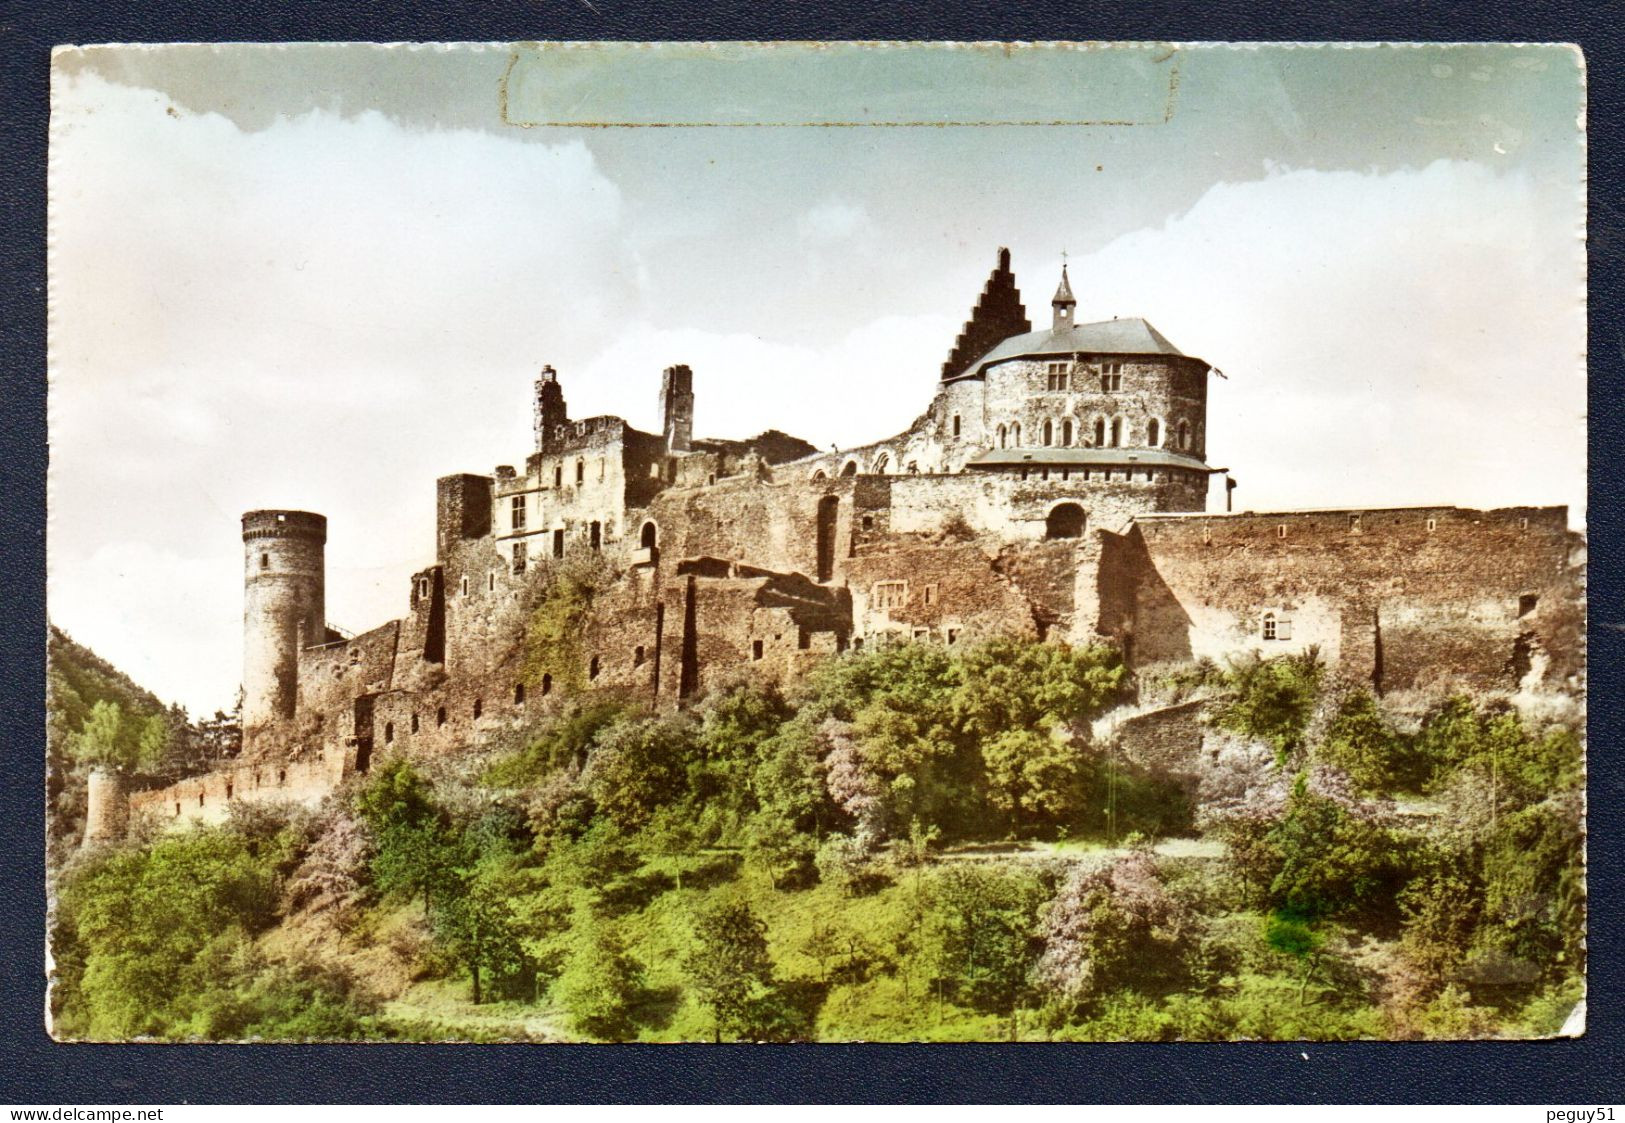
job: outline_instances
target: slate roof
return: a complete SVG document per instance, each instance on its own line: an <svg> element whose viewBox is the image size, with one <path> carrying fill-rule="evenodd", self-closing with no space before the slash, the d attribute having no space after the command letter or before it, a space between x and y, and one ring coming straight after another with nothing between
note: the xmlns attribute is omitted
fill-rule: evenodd
<svg viewBox="0 0 1625 1123"><path fill-rule="evenodd" d="M964 369L964 376L979 375L988 365L1020 357L1078 353L1135 355L1142 354L1182 356L1182 352L1145 320L1138 317L1076 325L1068 329L1057 331L1046 329L1008 337Z"/></svg>

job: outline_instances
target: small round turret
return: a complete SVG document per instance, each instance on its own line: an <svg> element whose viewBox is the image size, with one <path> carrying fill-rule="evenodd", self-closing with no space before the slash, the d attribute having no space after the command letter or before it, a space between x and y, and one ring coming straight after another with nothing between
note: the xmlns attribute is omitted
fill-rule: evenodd
<svg viewBox="0 0 1625 1123"><path fill-rule="evenodd" d="M87 846L99 843L120 841L126 835L129 817L128 793L123 775L111 769L99 766L90 771L87 781L87 810L83 844Z"/></svg>
<svg viewBox="0 0 1625 1123"><path fill-rule="evenodd" d="M243 703L242 719L245 734L268 723L292 718L297 698L298 652L303 647L325 641L325 563L326 519L322 515L300 511L259 510L243 515L245 566Z"/></svg>

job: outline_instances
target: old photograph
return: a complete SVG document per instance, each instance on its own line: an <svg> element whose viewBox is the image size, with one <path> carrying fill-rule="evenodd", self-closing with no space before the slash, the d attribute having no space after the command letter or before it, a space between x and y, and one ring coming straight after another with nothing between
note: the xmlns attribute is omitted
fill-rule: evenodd
<svg viewBox="0 0 1625 1123"><path fill-rule="evenodd" d="M547 43L519 45L107 45L58 48L52 61L49 173L49 603L46 806L50 1032L58 1041L741 1042L1412 1040L1573 1036L1585 1031L1586 380L1585 61L1574 46L1470 44Z"/></svg>

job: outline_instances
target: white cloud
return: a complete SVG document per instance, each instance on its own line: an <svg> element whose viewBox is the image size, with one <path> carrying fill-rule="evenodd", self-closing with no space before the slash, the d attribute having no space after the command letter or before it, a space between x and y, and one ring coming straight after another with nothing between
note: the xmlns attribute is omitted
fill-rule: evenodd
<svg viewBox="0 0 1625 1123"><path fill-rule="evenodd" d="M529 382L542 363L597 352L637 297L632 258L623 248L620 194L579 142L551 145L475 132L407 130L372 112L347 120L316 112L247 135L221 117L172 112L160 96L82 76L54 90L51 251L51 614L106 657L133 670L163 646L174 655L141 681L197 709L228 703L219 668L236 665L236 608L213 623L213 643L177 646L200 607L181 580L162 577L165 561L216 569L231 581L238 568L237 516L253 506L303 506L335 515L330 556L361 569L331 573L329 602L337 620L371 622L397 613L404 576L431 555L433 477L455 470L482 469L527 438ZM127 569L148 583L139 597L107 598L104 573L85 559L148 545Z"/></svg>
<svg viewBox="0 0 1625 1123"><path fill-rule="evenodd" d="M1159 228L1123 236L1073 268L1081 317L1144 315L1187 352L1215 362L1230 378L1210 380L1210 461L1236 469L1240 508L1440 503L1474 506L1568 503L1575 523L1583 523L1586 480L1583 262L1577 232L1552 216L1578 213L1570 201L1541 193L1574 190L1461 162L1385 174L1283 170L1253 183L1214 185L1190 211Z"/></svg>
<svg viewBox="0 0 1625 1123"><path fill-rule="evenodd" d="M873 225L866 208L841 199L828 199L797 216L797 232L801 240L810 245L818 245L846 241L872 232Z"/></svg>

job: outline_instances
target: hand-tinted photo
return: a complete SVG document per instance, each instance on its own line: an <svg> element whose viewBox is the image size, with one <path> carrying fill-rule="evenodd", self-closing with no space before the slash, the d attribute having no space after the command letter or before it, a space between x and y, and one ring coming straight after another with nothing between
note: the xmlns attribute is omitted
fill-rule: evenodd
<svg viewBox="0 0 1625 1123"><path fill-rule="evenodd" d="M1585 63L1570 46L814 45L312 46L61 47L53 59L50 177L49 1027L59 1041L1101 1041L1533 1038L1585 1030Z"/></svg>

